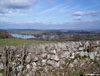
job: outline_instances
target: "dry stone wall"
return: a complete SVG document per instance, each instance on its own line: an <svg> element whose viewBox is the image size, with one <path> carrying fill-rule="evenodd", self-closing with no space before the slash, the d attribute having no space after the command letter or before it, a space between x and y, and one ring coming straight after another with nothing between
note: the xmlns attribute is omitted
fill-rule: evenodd
<svg viewBox="0 0 100 76"><path fill-rule="evenodd" d="M3 51L0 52L0 76L85 76L87 74L96 74L100 75L100 41L79 41L75 42L71 41L67 41L67 42L60 43L56 43L44 44L36 45L24 46L26 45L20 46L16 46L18 47L12 46L6 46Z"/></svg>

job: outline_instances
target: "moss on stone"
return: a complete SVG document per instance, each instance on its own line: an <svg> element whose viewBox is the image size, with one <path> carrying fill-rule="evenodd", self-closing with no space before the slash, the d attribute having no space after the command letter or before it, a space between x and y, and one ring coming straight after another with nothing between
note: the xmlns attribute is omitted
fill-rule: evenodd
<svg viewBox="0 0 100 76"><path fill-rule="evenodd" d="M39 70L36 71L36 76L41 76Z"/></svg>
<svg viewBox="0 0 100 76"><path fill-rule="evenodd" d="M71 73L70 76L84 76L84 74L81 70L79 73Z"/></svg>
<svg viewBox="0 0 100 76"><path fill-rule="evenodd" d="M88 58L88 56L84 56L82 57L83 59Z"/></svg>
<svg viewBox="0 0 100 76"><path fill-rule="evenodd" d="M11 56L11 62L15 61L14 60L13 56L12 58Z"/></svg>
<svg viewBox="0 0 100 76"><path fill-rule="evenodd" d="M4 69L0 69L0 73L4 76Z"/></svg>
<svg viewBox="0 0 100 76"><path fill-rule="evenodd" d="M13 71L11 66L10 68L9 66L9 73L11 73Z"/></svg>

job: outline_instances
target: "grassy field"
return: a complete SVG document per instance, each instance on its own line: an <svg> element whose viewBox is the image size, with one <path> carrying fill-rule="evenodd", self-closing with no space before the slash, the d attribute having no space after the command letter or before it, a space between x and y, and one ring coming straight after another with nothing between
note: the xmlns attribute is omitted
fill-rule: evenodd
<svg viewBox="0 0 100 76"><path fill-rule="evenodd" d="M38 35L45 33L50 32L48 31L15 31L11 32L11 33L24 34L31 35L35 34L34 35L40 34Z"/></svg>
<svg viewBox="0 0 100 76"><path fill-rule="evenodd" d="M15 46L24 44L27 45L35 44L39 44L52 43L56 43L56 41L45 41L35 40L31 40L19 39L0 39L0 46L5 46L6 45L11 46L11 45Z"/></svg>

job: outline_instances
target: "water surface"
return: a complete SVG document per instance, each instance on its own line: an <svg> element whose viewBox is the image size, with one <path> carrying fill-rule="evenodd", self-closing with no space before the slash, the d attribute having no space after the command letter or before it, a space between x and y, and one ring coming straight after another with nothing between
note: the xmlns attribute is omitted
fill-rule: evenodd
<svg viewBox="0 0 100 76"><path fill-rule="evenodd" d="M21 38L25 39L36 38L34 35L27 35L17 34L11 33L10 35L17 38Z"/></svg>

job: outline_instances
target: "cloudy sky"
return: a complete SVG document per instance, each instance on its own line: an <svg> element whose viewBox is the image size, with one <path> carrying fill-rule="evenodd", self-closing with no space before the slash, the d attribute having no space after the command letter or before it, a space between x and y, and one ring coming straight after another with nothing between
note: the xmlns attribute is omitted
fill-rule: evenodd
<svg viewBox="0 0 100 76"><path fill-rule="evenodd" d="M0 0L0 29L75 29L75 30L79 29L79 30L81 29L85 30L84 29L90 30L91 29L93 30L100 29L100 0Z"/></svg>

